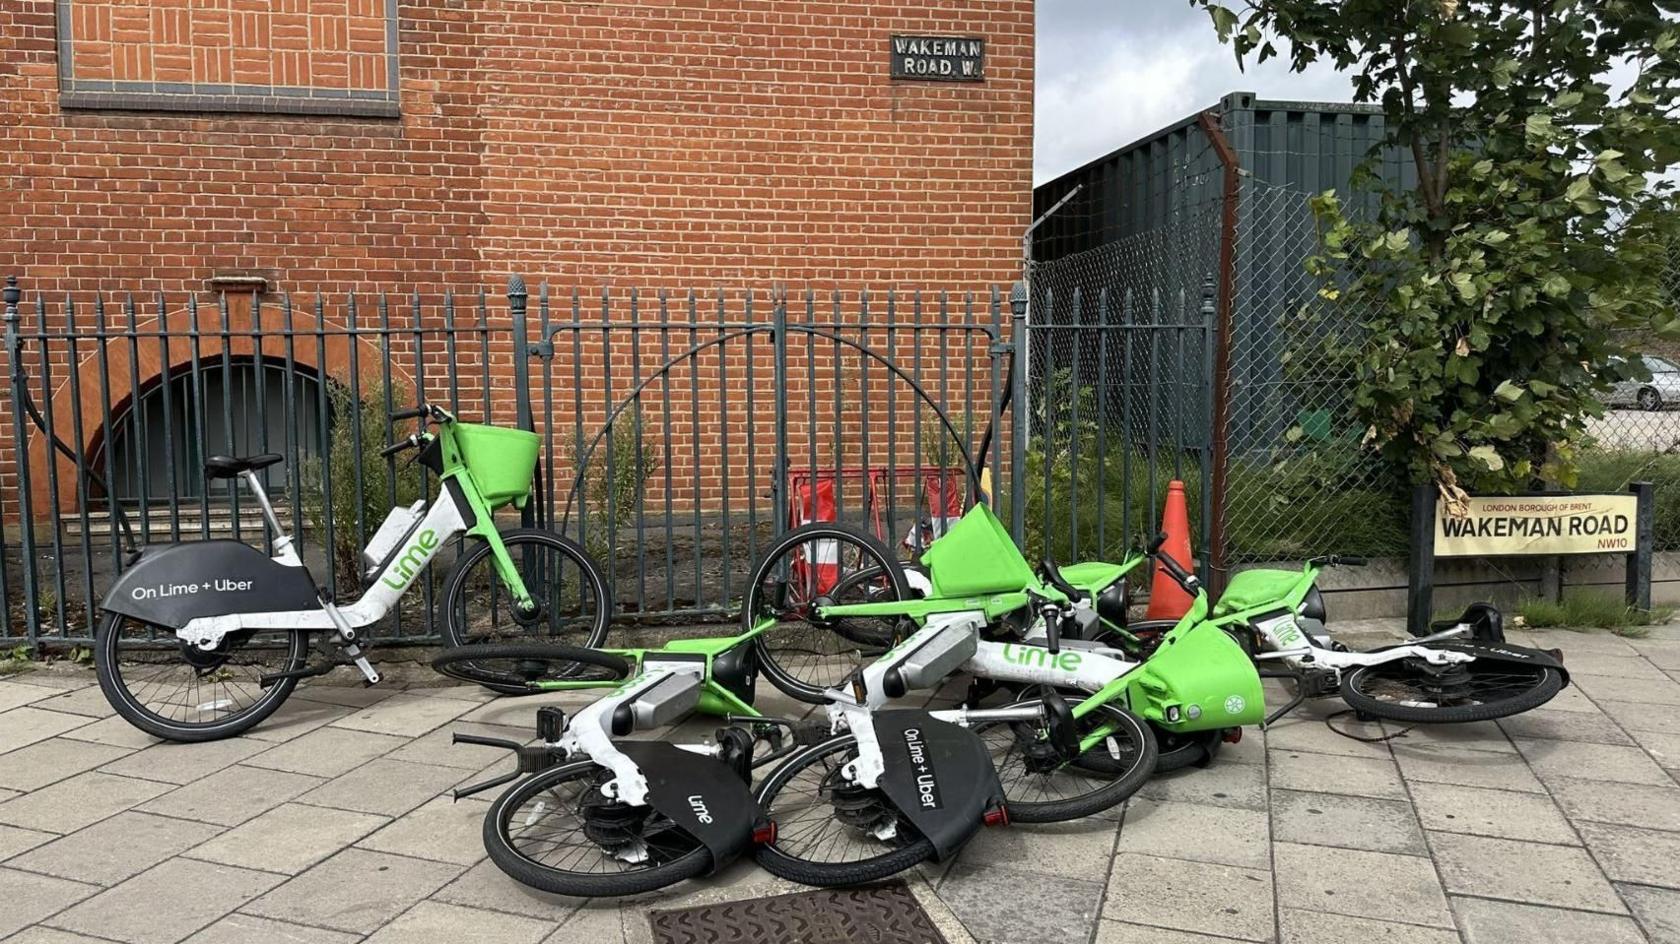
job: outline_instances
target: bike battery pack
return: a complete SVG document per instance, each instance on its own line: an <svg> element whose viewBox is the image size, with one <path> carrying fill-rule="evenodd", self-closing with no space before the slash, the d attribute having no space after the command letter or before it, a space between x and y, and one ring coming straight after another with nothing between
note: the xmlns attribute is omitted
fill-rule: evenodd
<svg viewBox="0 0 1680 944"><path fill-rule="evenodd" d="M682 672L669 675L642 693L631 703L636 729L640 730L667 725L679 720L694 710L698 705L702 686L700 677L695 673Z"/></svg>
<svg viewBox="0 0 1680 944"><path fill-rule="evenodd" d="M426 504L424 500L418 500L409 507L394 507L369 540L361 555L364 578L370 579L377 575L387 563L391 553L399 547L418 523L424 518Z"/></svg>
<svg viewBox="0 0 1680 944"><path fill-rule="evenodd" d="M914 649L895 658L897 670L907 689L923 689L935 687L975 655L978 640L972 624L965 619L954 623L924 641Z"/></svg>

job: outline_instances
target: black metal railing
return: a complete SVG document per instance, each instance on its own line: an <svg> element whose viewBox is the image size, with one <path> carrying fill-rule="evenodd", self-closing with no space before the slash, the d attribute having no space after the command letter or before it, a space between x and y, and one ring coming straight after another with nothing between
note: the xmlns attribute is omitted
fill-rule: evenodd
<svg viewBox="0 0 1680 944"><path fill-rule="evenodd" d="M728 289L701 295L528 292L517 278L505 294L480 291L405 295L43 297L9 285L4 324L10 404L0 448L0 603L11 635L27 642L80 643L90 639L104 590L125 565L122 531L126 519L135 543L226 538L272 547L254 503L234 482L203 482L205 454L280 452L266 485L312 574L339 600L361 593L356 554L389 508L435 490L427 471L377 456L394 435L389 412L419 401L441 403L466 419L527 427L545 436L535 499L508 519L562 530L594 552L612 577L617 615L634 619L683 620L728 616L757 551L777 532L803 519L830 517L868 525L892 545L972 499L982 465L998 477L989 494L1001 498L1008 424L1000 405L1012 334L1001 294L842 291L822 295ZM452 557L446 552L375 637L420 642L434 638L434 599ZM986 426L1002 426L984 462L973 453Z"/></svg>

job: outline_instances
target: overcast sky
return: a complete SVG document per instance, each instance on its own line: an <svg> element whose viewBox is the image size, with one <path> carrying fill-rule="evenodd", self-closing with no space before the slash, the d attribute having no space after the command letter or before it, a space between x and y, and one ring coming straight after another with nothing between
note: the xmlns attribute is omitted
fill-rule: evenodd
<svg viewBox="0 0 1680 944"><path fill-rule="evenodd" d="M1311 101L1350 101L1352 92L1346 78L1325 65L1298 76L1277 58L1239 72L1230 49L1218 42L1206 12L1182 0L1038 0L1035 182L1046 181L1212 105L1230 91L1251 91L1263 98Z"/></svg>

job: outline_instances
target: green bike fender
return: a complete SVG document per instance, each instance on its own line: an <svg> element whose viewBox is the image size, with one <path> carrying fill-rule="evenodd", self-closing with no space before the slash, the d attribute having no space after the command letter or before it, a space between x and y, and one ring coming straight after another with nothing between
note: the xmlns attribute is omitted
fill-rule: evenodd
<svg viewBox="0 0 1680 944"><path fill-rule="evenodd" d="M1260 723L1266 715L1260 677L1251 658L1226 632L1207 622L1176 626L1140 670L1133 673L1128 695L1133 711L1170 731L1187 732L1210 730ZM1177 721L1169 720L1176 708Z"/></svg>

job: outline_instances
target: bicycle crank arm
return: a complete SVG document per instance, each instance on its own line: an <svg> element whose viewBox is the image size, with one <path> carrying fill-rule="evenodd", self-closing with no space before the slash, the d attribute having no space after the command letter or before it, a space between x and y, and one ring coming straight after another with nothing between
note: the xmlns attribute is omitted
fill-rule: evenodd
<svg viewBox="0 0 1680 944"><path fill-rule="evenodd" d="M522 776L538 773L556 765L564 759L564 754L549 745L541 743L529 747L511 740L452 732L451 743L497 748L510 751L515 754L516 764L515 770L480 783L456 789L451 793L456 800L508 783Z"/></svg>
<svg viewBox="0 0 1680 944"><path fill-rule="evenodd" d="M1272 725L1296 709L1305 699L1306 686L1302 674L1298 671L1285 667L1281 668L1265 665L1256 666L1258 676L1265 678L1283 678L1295 680L1294 693L1291 700L1265 718L1260 725L1262 731L1269 729Z"/></svg>

